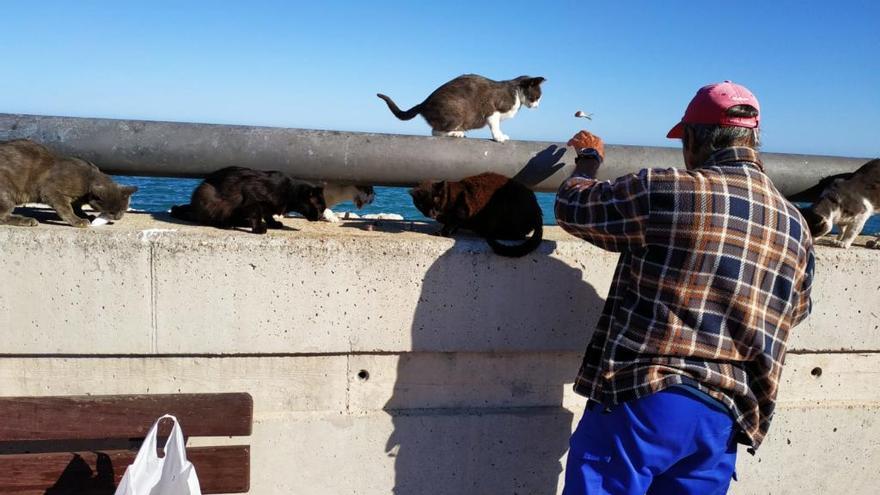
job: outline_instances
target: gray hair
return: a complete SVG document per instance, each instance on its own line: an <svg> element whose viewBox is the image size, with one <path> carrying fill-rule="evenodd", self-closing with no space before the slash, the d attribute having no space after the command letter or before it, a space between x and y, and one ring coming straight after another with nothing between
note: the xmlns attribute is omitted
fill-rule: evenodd
<svg viewBox="0 0 880 495"><path fill-rule="evenodd" d="M707 157L718 150L733 146L746 146L756 150L760 147L760 133L758 128L697 124L686 124L686 128L693 131L694 142L692 148ZM758 115L758 110L749 105L737 105L727 110L727 115L735 117L753 117ZM687 132L683 138L684 146L689 146Z"/></svg>

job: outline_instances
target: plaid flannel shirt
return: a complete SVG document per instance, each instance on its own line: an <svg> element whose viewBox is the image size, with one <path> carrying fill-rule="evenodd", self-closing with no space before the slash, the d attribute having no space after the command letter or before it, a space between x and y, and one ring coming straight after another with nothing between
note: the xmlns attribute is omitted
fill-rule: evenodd
<svg viewBox="0 0 880 495"><path fill-rule="evenodd" d="M607 250L621 252L607 300L574 386L576 392L606 406L641 397L680 383L693 386L727 405L739 428L737 440L756 449L765 437L773 414L789 331L809 314L814 255L809 229L798 211L777 191L765 173L755 150L735 146L715 152L699 170L646 169L610 182L575 175L561 185L556 201L557 223L566 231Z"/></svg>

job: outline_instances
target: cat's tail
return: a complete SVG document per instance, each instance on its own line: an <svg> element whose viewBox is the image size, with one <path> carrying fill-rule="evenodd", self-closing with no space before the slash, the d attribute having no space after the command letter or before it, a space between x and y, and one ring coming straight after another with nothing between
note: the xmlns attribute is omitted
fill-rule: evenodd
<svg viewBox="0 0 880 495"><path fill-rule="evenodd" d="M421 112L422 105L419 104L404 112L395 104L391 98L383 94L377 94L377 96L385 101L391 111L398 119L405 120L411 120Z"/></svg>
<svg viewBox="0 0 880 495"><path fill-rule="evenodd" d="M192 221L192 209L191 204L187 204L183 205L178 205L172 206L170 211L170 215L174 218L187 221Z"/></svg>
<svg viewBox="0 0 880 495"><path fill-rule="evenodd" d="M509 245L503 244L494 239L487 239L488 244L497 255L508 257L521 257L526 255L538 248L542 241L543 231L542 224L540 221L535 228L531 237L521 244L515 245Z"/></svg>

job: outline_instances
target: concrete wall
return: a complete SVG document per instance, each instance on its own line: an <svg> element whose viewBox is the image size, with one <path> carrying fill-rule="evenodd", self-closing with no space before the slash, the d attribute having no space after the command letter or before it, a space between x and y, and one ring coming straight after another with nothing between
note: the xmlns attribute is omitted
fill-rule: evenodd
<svg viewBox="0 0 880 495"><path fill-rule="evenodd" d="M514 261L493 256L481 240L442 239L390 223L368 232L362 222L335 226L287 220L290 229L261 236L157 221L146 214L130 214L114 226L81 230L54 224L28 228L0 227L0 394L25 395L248 391L255 401L252 488L254 494L558 494L569 433L583 410L584 400L571 392L571 385L603 300L616 258L551 228L540 251ZM755 457L741 449L734 494L876 493L880 474L880 253L856 247L848 251L819 247L814 315L792 334L776 416L767 441Z"/></svg>

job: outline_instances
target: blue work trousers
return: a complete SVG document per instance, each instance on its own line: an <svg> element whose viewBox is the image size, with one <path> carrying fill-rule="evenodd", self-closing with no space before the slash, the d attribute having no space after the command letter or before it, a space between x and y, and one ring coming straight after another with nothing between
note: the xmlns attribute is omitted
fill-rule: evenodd
<svg viewBox="0 0 880 495"><path fill-rule="evenodd" d="M734 423L729 413L698 398L693 393L672 387L663 391L617 405L605 412L602 407L588 408L570 440L563 495L698 495L725 494L734 475L736 448L734 437Z"/></svg>

